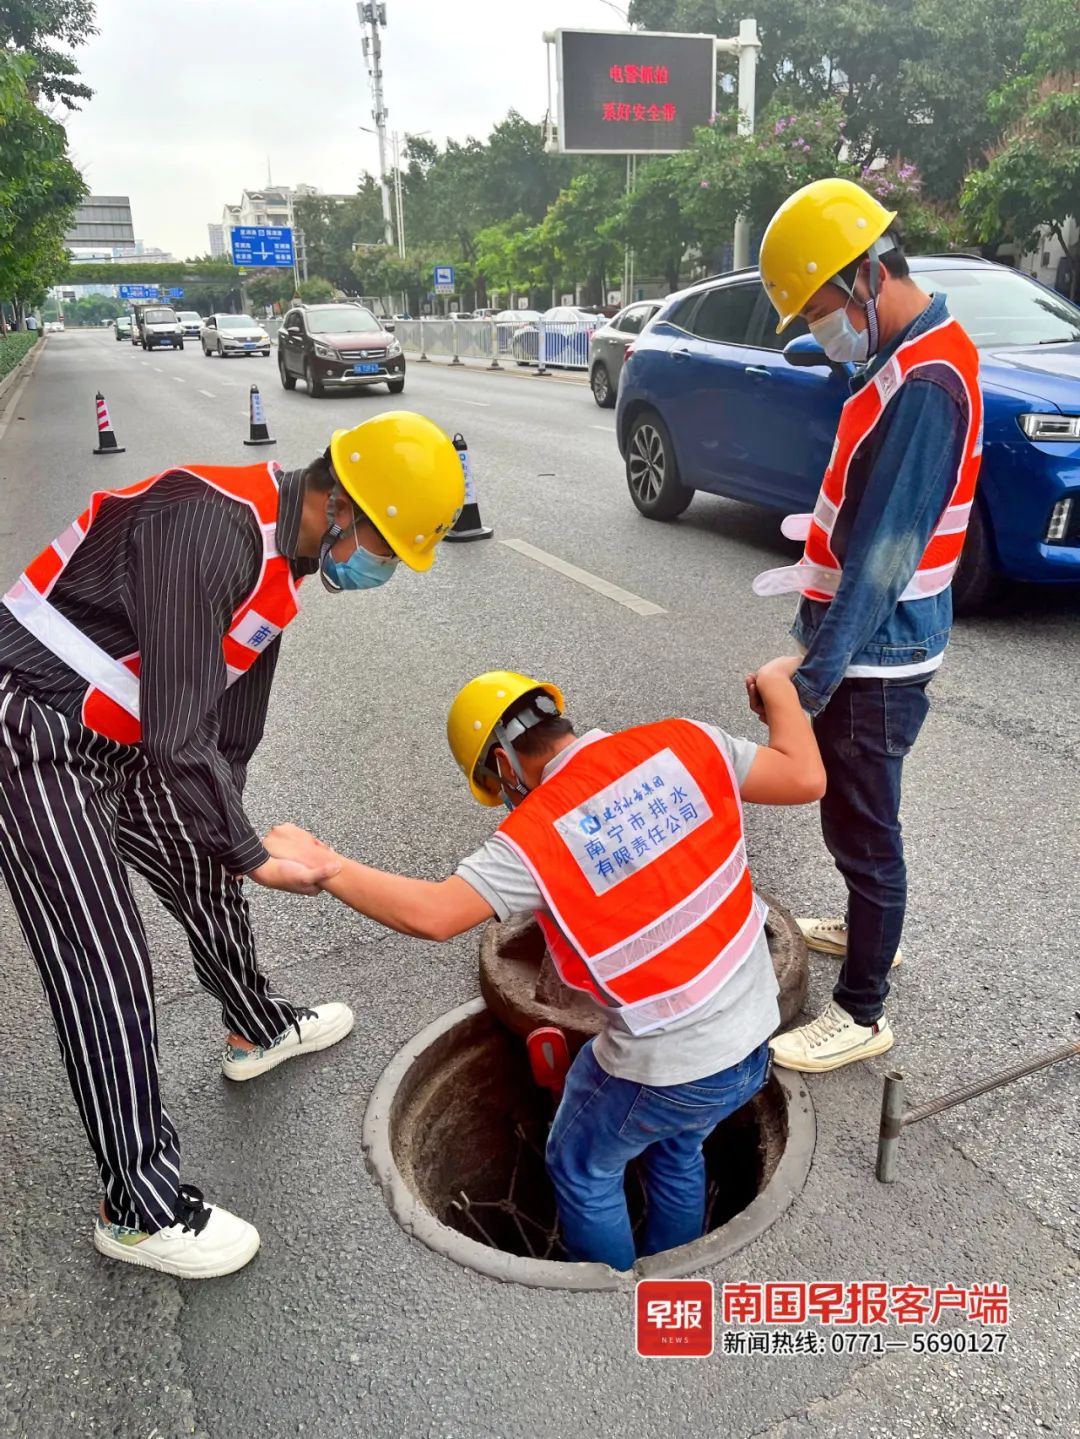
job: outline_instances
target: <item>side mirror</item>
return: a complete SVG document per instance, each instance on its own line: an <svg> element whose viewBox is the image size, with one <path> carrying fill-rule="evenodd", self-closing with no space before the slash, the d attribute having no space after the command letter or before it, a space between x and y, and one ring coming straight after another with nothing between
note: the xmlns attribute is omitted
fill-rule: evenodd
<svg viewBox="0 0 1080 1439"><path fill-rule="evenodd" d="M784 359L790 364L797 367L831 367L832 363L821 346L810 333L790 340L783 348Z"/></svg>

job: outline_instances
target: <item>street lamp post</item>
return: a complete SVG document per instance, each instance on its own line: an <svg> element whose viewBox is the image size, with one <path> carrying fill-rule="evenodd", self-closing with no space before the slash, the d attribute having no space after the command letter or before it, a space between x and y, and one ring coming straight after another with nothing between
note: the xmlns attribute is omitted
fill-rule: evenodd
<svg viewBox="0 0 1080 1439"><path fill-rule="evenodd" d="M754 130L754 121L757 59L761 46L755 18L740 20L739 34L731 39L717 39L716 44L717 52L738 56L738 83L737 96L738 118L737 127L739 135L751 135ZM750 246L750 226L748 217L740 214L735 221L733 252L733 268L738 269L748 267Z"/></svg>

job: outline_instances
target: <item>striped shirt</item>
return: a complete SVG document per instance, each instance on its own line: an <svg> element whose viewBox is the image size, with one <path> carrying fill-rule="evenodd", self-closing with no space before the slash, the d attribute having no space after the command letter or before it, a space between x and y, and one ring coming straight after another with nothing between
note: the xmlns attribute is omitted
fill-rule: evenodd
<svg viewBox="0 0 1080 1439"><path fill-rule="evenodd" d="M262 563L262 539L252 511L184 472L167 473L144 494L124 504L104 508L48 596L53 605L115 659L140 654L140 712L144 749L171 789L197 844L233 874L248 873L269 858L243 807L242 792L248 764L261 738L281 639L277 637L238 681L227 688L222 642L237 609L256 587ZM0 606L0 674L7 672L18 687L68 717L79 721L87 683L26 631L4 606ZM318 560L296 558L304 491L302 470L281 474L276 540L297 578L318 572Z"/></svg>

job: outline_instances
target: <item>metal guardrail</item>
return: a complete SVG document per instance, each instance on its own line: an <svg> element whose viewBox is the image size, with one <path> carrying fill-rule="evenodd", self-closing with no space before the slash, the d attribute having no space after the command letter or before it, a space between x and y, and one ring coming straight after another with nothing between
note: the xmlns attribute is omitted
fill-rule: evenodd
<svg viewBox="0 0 1080 1439"><path fill-rule="evenodd" d="M920 1105L905 1110L905 1087L903 1074L895 1071L887 1074L884 1081L876 1170L876 1176L881 1183L895 1182L899 1142L903 1130L911 1125L1059 1062L1080 1056L1080 1039L1045 1055L1007 1069L985 1079L976 1081Z"/></svg>
<svg viewBox="0 0 1080 1439"><path fill-rule="evenodd" d="M593 329L576 323L539 321L525 323L497 321L493 319L458 320L442 317L422 317L411 321L395 321L395 336L406 351L418 355L421 363L435 357L449 357L452 365L468 359L488 361L490 368L501 368L506 363L535 366L541 374L553 368L587 369L589 364L589 344Z"/></svg>

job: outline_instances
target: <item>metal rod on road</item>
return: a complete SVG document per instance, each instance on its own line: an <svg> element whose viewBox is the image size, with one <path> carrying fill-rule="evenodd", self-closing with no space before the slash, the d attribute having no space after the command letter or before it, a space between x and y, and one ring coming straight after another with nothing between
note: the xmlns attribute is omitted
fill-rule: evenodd
<svg viewBox="0 0 1080 1439"><path fill-rule="evenodd" d="M1047 1054L1009 1068L987 1078L975 1081L904 1112L904 1077L897 1072L887 1073L883 1095L876 1173L880 1182L889 1183L894 1181L899 1138L903 1129L991 1091L1067 1059L1080 1056L1080 1039Z"/></svg>

